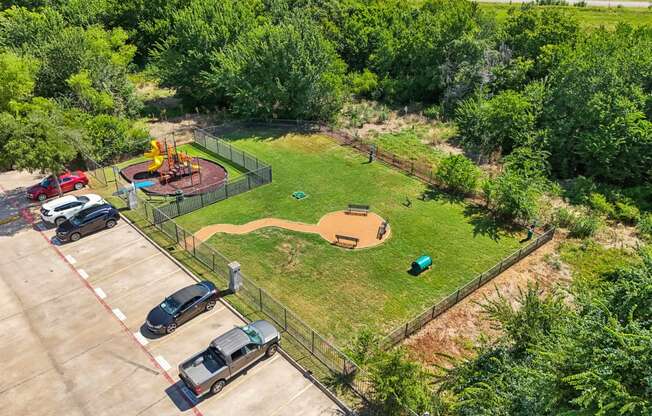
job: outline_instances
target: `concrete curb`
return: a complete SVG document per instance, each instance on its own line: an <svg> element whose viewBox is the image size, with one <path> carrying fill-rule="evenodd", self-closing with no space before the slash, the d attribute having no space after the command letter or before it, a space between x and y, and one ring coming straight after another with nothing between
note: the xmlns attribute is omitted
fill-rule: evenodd
<svg viewBox="0 0 652 416"><path fill-rule="evenodd" d="M279 353L293 366L302 373L302 375L326 395L343 411L345 415L357 415L351 409L324 385L312 375L312 373L304 368L286 352L281 348L279 348ZM176 265L194 281L199 282L202 280L196 276L185 266L164 249L157 244L131 221L127 217L120 213L121 218L134 229L158 250ZM245 324L250 322L222 297L218 300Z"/></svg>

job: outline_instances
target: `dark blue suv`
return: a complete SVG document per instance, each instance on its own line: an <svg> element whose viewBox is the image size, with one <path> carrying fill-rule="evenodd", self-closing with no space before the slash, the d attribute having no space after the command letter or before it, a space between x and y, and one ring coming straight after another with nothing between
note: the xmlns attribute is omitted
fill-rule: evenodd
<svg viewBox="0 0 652 416"><path fill-rule="evenodd" d="M56 235L61 242L78 241L81 237L105 228L113 228L119 219L119 213L117 209L108 203L91 207L81 211L74 216L57 226Z"/></svg>

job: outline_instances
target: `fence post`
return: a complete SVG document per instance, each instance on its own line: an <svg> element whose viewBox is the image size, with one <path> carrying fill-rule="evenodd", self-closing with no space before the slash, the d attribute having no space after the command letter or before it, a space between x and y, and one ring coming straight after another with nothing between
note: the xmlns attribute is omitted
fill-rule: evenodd
<svg viewBox="0 0 652 416"><path fill-rule="evenodd" d="M504 265L504 261L501 260L499 269L497 274L496 275L500 274L503 270Z"/></svg>
<svg viewBox="0 0 652 416"><path fill-rule="evenodd" d="M202 207L206 206L204 204L203 196L203 193L200 193L199 195L200 197L201 205Z"/></svg>
<svg viewBox="0 0 652 416"><path fill-rule="evenodd" d="M212 269L210 270L215 271L215 255L216 254L212 253Z"/></svg>
<svg viewBox="0 0 652 416"><path fill-rule="evenodd" d="M178 227L176 223L177 222L173 222L175 226L175 238L177 245L179 242Z"/></svg>
<svg viewBox="0 0 652 416"><path fill-rule="evenodd" d="M286 332L288 327L287 324L287 310L288 309L284 308L284 328Z"/></svg>
<svg viewBox="0 0 652 416"><path fill-rule="evenodd" d="M250 181L251 177L250 173L247 173L247 177L248 189L249 190L251 189L251 185Z"/></svg>
<svg viewBox="0 0 652 416"><path fill-rule="evenodd" d="M178 216L182 215L180 214L179 199L177 199L179 198L175 199L177 212L177 216Z"/></svg>
<svg viewBox="0 0 652 416"><path fill-rule="evenodd" d="M456 293L455 305L456 304L457 304L459 300L460 290L458 289Z"/></svg>
<svg viewBox="0 0 652 416"><path fill-rule="evenodd" d="M185 230L182 227L183 237L184 248L187 252L187 242Z"/></svg>
<svg viewBox="0 0 652 416"><path fill-rule="evenodd" d="M193 248L193 256L196 257L196 248L195 250L196 245L196 241L194 235L192 236Z"/></svg>
<svg viewBox="0 0 652 416"><path fill-rule="evenodd" d="M409 323L406 323L405 325L404 338L407 338L408 334L408 327Z"/></svg>
<svg viewBox="0 0 652 416"><path fill-rule="evenodd" d="M263 309L262 294L262 288L259 288L259 300L260 310L262 313Z"/></svg>
<svg viewBox="0 0 652 416"><path fill-rule="evenodd" d="M411 165L411 172L409 173L414 174L414 163L412 160Z"/></svg>
<svg viewBox="0 0 652 416"><path fill-rule="evenodd" d="M435 313L437 304L436 306L435 304L432 308L431 320L435 318Z"/></svg>
<svg viewBox="0 0 652 416"><path fill-rule="evenodd" d="M311 351L314 355L315 336L315 334L314 330L311 330Z"/></svg>

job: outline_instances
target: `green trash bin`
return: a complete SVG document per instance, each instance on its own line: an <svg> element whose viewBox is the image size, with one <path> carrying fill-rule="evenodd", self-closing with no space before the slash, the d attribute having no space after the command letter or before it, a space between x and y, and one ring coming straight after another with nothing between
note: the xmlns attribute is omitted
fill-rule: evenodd
<svg viewBox="0 0 652 416"><path fill-rule="evenodd" d="M411 270L414 275L419 274L427 269L431 266L432 266L432 261L431 257L426 255L422 255L413 262L411 266Z"/></svg>

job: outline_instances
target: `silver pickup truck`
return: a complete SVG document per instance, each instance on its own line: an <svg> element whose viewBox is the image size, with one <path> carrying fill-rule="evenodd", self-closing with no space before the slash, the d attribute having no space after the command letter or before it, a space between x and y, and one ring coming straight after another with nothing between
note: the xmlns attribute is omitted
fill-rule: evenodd
<svg viewBox="0 0 652 416"><path fill-rule="evenodd" d="M190 390L199 398L209 392L216 394L222 390L228 380L264 356L271 357L276 353L280 339L280 334L274 326L267 321L259 320L243 327L238 327L231 330L213 340L207 349L196 354L179 365L179 376Z"/></svg>

